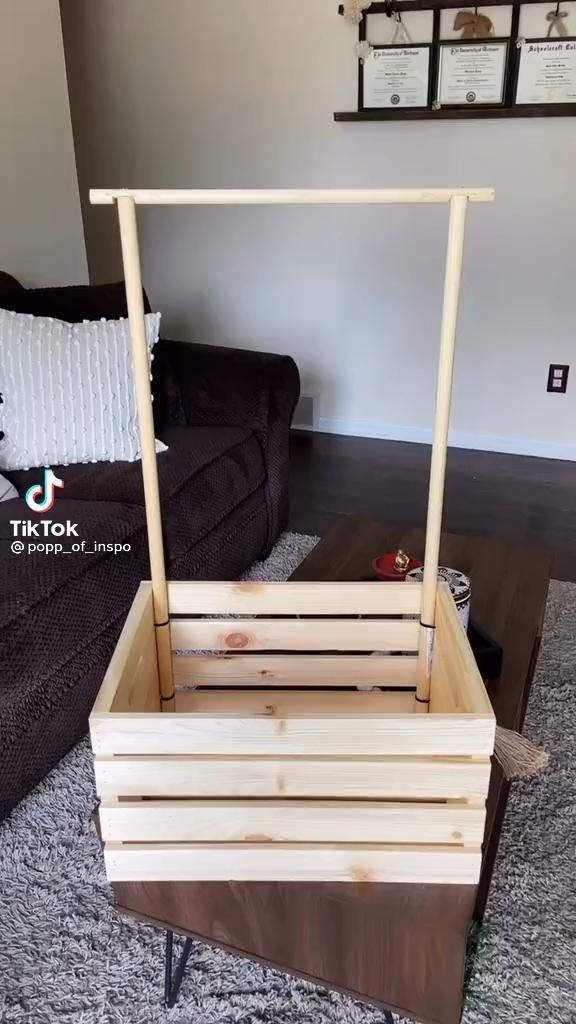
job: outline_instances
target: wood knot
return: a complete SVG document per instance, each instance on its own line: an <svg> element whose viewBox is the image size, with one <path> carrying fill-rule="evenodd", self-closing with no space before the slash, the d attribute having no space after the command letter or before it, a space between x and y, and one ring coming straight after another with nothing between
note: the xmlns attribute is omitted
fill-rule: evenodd
<svg viewBox="0 0 576 1024"><path fill-rule="evenodd" d="M225 636L225 643L228 648L237 649L245 648L249 643L249 637L246 633L240 632L233 632Z"/></svg>
<svg viewBox="0 0 576 1024"><path fill-rule="evenodd" d="M266 584L259 581L238 581L232 584L232 592L240 596L245 595L257 594L266 588Z"/></svg>
<svg viewBox="0 0 576 1024"><path fill-rule="evenodd" d="M350 869L350 873L353 879L358 882L370 882L374 881L373 872L361 865L352 865Z"/></svg>

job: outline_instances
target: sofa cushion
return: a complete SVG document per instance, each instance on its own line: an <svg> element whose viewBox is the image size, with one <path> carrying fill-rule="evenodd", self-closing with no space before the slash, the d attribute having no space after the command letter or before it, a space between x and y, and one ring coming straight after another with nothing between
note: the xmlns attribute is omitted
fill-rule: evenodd
<svg viewBox="0 0 576 1024"><path fill-rule="evenodd" d="M128 316L124 281L114 283L97 285L85 285L29 289L21 287L17 283L12 287L0 281L0 307L18 313L26 313L38 316L46 316L70 322L81 322L85 320L110 319L117 319ZM144 308L145 314L152 311L145 291L143 289Z"/></svg>
<svg viewBox="0 0 576 1024"><path fill-rule="evenodd" d="M43 682L52 677L73 654L82 650L88 660L92 643L106 627L115 622L133 595L139 580L148 576L143 509L120 504L59 500L47 514L35 515L28 510L23 500L19 499L0 504L0 673L0 717L7 707L16 714L26 693L37 692L39 701L49 702L54 696L42 689ZM77 536L21 538L27 549L29 541L38 545L36 552L16 553L10 549L14 539L13 520L31 521L42 531L42 521L77 524ZM118 552L94 551L94 542L129 546L129 550ZM49 553L38 546L60 542L69 553ZM71 552L72 543L85 543L85 552Z"/></svg>
<svg viewBox="0 0 576 1024"><path fill-rule="evenodd" d="M149 578L149 570L140 464L120 464L55 468L57 475L75 471L49 513L33 515L21 499L0 504L0 545L4 554L0 561L0 710L17 697L24 678L33 691L72 657L83 651L89 659L91 644L124 613L140 581ZM169 450L158 457L167 567L193 563L192 551L223 521L234 521L235 510L262 489L266 477L261 446L250 430L223 428L180 428L165 432ZM60 541L67 549L84 540L86 551L54 554L39 550L17 554L9 550L14 537L11 521L77 523L77 538L30 537L33 543ZM94 551L94 543L129 545L128 552ZM34 470L20 475L27 487L34 479ZM257 514L261 519L261 496Z"/></svg>
<svg viewBox="0 0 576 1024"><path fill-rule="evenodd" d="M206 470L214 464L214 486L225 492L227 484L231 498L234 485L224 467L215 465L222 456L230 453L228 467L235 465L243 474L243 480L249 484L249 490L262 481L264 470L264 462L261 448L253 432L249 428L218 426L172 427L162 432L162 439L169 448L157 456L160 492L162 503L168 501L197 474ZM121 502L144 506L144 496L140 460L132 463L123 462L53 466L53 470L64 483L64 488L56 492L56 500L76 500ZM31 485L43 482L43 468L36 468L32 470L5 472L5 476L13 483L21 496Z"/></svg>
<svg viewBox="0 0 576 1024"><path fill-rule="evenodd" d="M161 437L169 449L158 455L157 460L167 564L174 559L180 560L208 533L266 481L264 456L260 442L249 429L236 427L183 427L167 429ZM55 468L56 473L65 479L64 497L70 499L119 502L126 506L144 508L144 495L140 462L131 463L100 464L95 466ZM69 468L86 470L66 481Z"/></svg>

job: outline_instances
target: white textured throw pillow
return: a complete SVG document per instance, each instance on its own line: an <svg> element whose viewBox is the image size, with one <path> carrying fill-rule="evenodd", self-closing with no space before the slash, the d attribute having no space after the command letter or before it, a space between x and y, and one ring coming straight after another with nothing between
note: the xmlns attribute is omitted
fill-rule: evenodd
<svg viewBox="0 0 576 1024"><path fill-rule="evenodd" d="M31 467L103 461L136 460L139 456L139 439L128 320L83 322L78 324L0 310L0 433L0 469L26 469ZM150 355L158 336L160 313L145 316Z"/></svg>

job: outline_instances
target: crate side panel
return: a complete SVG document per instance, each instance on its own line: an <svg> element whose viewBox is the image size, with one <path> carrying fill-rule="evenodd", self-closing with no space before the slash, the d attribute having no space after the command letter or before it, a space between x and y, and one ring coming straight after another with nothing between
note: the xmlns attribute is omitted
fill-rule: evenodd
<svg viewBox="0 0 576 1024"><path fill-rule="evenodd" d="M436 612L436 624L431 679L431 698L430 709L431 713L459 713L484 715L494 718L492 707L452 597L447 587L441 585L438 589Z"/></svg>
<svg viewBox="0 0 576 1024"><path fill-rule="evenodd" d="M151 583L145 582L140 584L122 630L93 708L93 714L104 714L111 711L133 711L140 712L160 710L160 698L153 614L153 605Z"/></svg>

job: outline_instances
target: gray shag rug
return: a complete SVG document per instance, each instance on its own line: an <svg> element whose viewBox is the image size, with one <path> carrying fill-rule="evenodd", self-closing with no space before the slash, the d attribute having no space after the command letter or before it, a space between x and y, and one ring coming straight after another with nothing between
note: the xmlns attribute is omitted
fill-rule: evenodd
<svg viewBox="0 0 576 1024"><path fill-rule="evenodd" d="M162 1008L163 933L116 914L106 880L100 848L89 819L95 802L91 756L87 740L72 751L0 828L0 1021L4 1024L158 1024L383 1024L383 1013L350 999L195 942L177 1007L169 1011ZM526 733L551 751L551 767L538 779L513 785L487 914L472 961L464 1024L573 1024L576 1020L576 768L574 757L576 710L576 585L551 582L543 642L527 718ZM267 561L252 568L251 579L285 579L314 545L317 539L286 533Z"/></svg>

